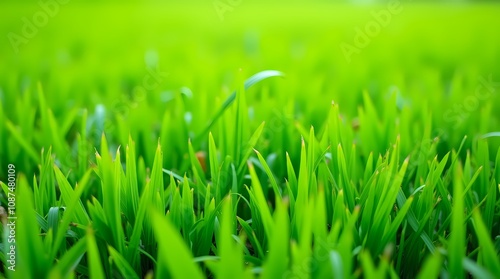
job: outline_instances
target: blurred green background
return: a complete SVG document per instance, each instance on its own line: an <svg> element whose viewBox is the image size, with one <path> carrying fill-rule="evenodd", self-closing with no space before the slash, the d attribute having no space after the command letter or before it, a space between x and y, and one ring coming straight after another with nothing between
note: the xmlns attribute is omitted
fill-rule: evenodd
<svg viewBox="0 0 500 279"><path fill-rule="evenodd" d="M464 108L466 98L474 95L481 78L500 81L500 32L500 6L494 2L450 1L436 3L400 1L396 3L398 13L389 12L390 1L136 1L83 1L73 0L63 4L51 1L53 7L46 10L36 1L2 2L0 24L0 97L3 113L2 122L10 121L36 152L53 144L41 128L36 85L41 84L45 98L60 126L68 147L55 147L56 154L75 152L75 141L82 109L87 108L89 116L89 139L97 146L99 133L106 129L101 116L111 119L109 129L117 128L119 132L110 133L111 142L117 145L125 143L129 131L139 142L139 146L153 146L160 135L159 128L166 111L173 111L171 121L189 120L184 134L172 136L170 156L164 161L168 168L179 165L184 155L174 150L185 149L187 137L192 137L203 128L217 106L236 86L236 73L242 68L246 76L267 69L279 70L287 74L285 80L268 82L246 98L253 110L252 129L273 115L271 108L277 109L291 121L298 120L305 126L322 124L332 101L340 104L341 111L349 121L355 122L363 91L367 91L378 108L382 108L392 94L398 94L398 108L411 107L414 126L404 128L412 138L420 139L424 128L432 124L433 136L447 136L446 149L457 147L465 133L474 136L499 130L499 119L493 112L499 103L495 93ZM11 134L3 123L0 127L0 165L12 161L35 166L36 162ZM146 80L152 84L138 100L137 93ZM144 148L146 160L151 166L154 148ZM356 52L346 55L346 45L357 48ZM373 24L380 15L383 19L377 30ZM184 96L183 109L175 99L179 96ZM298 143L300 138L297 132L289 141ZM377 149L383 152L391 142L386 142ZM362 47L355 45L364 36ZM372 35L367 35L366 28L372 28ZM205 148L205 142L196 147Z"/></svg>

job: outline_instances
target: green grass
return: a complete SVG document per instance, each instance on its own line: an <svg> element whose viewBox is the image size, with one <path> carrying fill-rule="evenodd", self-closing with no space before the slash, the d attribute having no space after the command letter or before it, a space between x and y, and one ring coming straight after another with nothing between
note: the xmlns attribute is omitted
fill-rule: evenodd
<svg viewBox="0 0 500 279"><path fill-rule="evenodd" d="M1 277L14 278L467 278L495 278L500 272L500 118L497 112L500 83L498 19L499 6L491 4L460 6L403 3L404 9L348 63L338 45L353 41L356 26L364 26L382 6L272 4L244 3L231 10L221 22L211 3L195 5L84 4L76 2L65 5L16 55L8 44L0 46L4 62L0 66L0 201L3 208L0 247ZM37 5L1 4L12 12L0 20L1 33L21 32L21 17L37 12ZM8 271L10 246L7 213L17 217L15 230L16 272ZM9 163L16 167L16 189L9 190ZM15 193L15 215L7 206Z"/></svg>

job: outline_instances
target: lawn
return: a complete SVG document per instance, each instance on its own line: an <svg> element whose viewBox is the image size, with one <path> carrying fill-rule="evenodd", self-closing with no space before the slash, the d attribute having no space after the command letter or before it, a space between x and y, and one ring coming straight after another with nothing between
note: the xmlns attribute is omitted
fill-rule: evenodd
<svg viewBox="0 0 500 279"><path fill-rule="evenodd" d="M0 232L0 278L468 278L496 278L500 272L500 115L497 110L500 104L500 5L494 3L456 4L395 1L367 5L318 1L173 1L117 2L44 0L1 3L0 34L0 164Z"/></svg>

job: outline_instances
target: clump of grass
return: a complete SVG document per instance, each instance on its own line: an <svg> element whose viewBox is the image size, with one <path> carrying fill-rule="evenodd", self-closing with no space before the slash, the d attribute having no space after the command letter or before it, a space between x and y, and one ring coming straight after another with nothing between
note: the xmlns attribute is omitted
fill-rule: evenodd
<svg viewBox="0 0 500 279"><path fill-rule="evenodd" d="M161 44L169 65L187 65L188 73L180 66L172 66L173 77L139 97L132 85L142 83L144 72L167 66L146 55L148 66L144 69L128 54L119 56L120 72L85 52L85 43L105 44L95 52L107 58L110 50L124 49L95 36L74 41L66 28L56 26L70 35L59 39L69 45L68 53L55 53L51 47L47 54L79 62L73 72L58 64L55 73L64 72L62 76L29 71L26 75L41 81L30 85L19 72L5 70L0 82L0 202L3 207L0 248L1 276L11 278L463 278L493 278L500 273L500 147L498 139L498 115L493 112L497 96L493 93L474 110L457 111L453 109L474 97L479 70L498 75L496 48L499 41L495 36L475 36L475 43L483 48L472 56L465 56L468 44L444 45L440 34L428 37L421 34L447 23L465 32L484 31L486 23L498 27L498 7L474 7L467 13L442 13L443 7L416 7L398 20L407 34L396 45L393 33L379 36L350 66L342 63L345 59L332 51L344 39L320 18L331 18L330 11L322 6L304 8L286 7L302 17L310 11L318 21L297 22L296 18L272 15L291 27L284 40L270 40L283 30L255 17L251 7L242 11L227 36L208 23L206 35L187 28L174 36L194 42L181 47ZM7 221L9 194L16 194L16 272L8 270L9 232ZM248 70L226 75L237 57L248 57ZM252 39L255 34L241 31L249 18L262 28L262 38ZM16 166L16 190L10 191L5 166L8 162ZM415 24L411 21L421 17L420 8L440 19ZM477 68L450 70L450 62L458 59ZM206 57L205 42L220 51L215 62ZM204 10L189 7L202 23L210 22ZM153 22L168 18L158 10L149 10ZM303 44L295 38L313 32L309 42ZM245 38L243 47L233 40L235 33ZM341 14L352 14L353 8L337 7ZM190 18L171 17L191 27ZM90 32L102 27L88 21ZM7 58L29 68L29 62ZM28 49L28 58L42 56ZM277 66L284 71L258 70ZM347 32L353 31L351 25L338 27ZM99 10L107 16L116 10ZM30 42L34 48L43 40ZM393 58L386 56L392 46ZM292 45L293 55L285 52ZM371 64L365 68L363 57ZM185 53L174 59L171 54ZM68 11L67 17L79 15ZM130 38L130 33L116 35Z"/></svg>
<svg viewBox="0 0 500 279"><path fill-rule="evenodd" d="M39 169L31 185L24 175L18 176L18 204L17 250L19 262L16 272L4 271L10 278L87 277L96 278L109 277L138 278L153 276L157 278L182 277L252 278L257 275L264 278L335 278L362 277L368 278L395 277L465 277L466 273L485 278L493 278L500 268L494 233L499 228L497 195L500 163L500 151L490 160L487 140L474 141L475 152L468 151L464 162L460 156L462 146L438 157L436 140L416 157L401 151L409 137L399 132L385 153L374 153L361 150L373 144L375 132L359 131L356 145L352 126L343 121L338 104L333 104L322 126L307 130L297 123L297 130L303 135L298 156L265 156L257 150L264 127L264 122L253 132L249 130L246 99L246 86L241 86L225 103L209 124L207 131L218 125L221 133L207 135L206 164L201 165L194 142L186 141L186 173L164 169L161 139L157 145L152 166L148 169L137 153L136 144L131 136L125 146L112 150L104 133L100 142L100 150L95 152L95 163L77 173L74 183L61 169L51 149L41 152ZM377 116L370 99L365 95L365 106L360 112L361 127L376 127ZM286 177L278 176L280 165L285 166ZM8 193L7 185L1 182L4 193ZM86 114L81 118L85 128ZM1 259L6 264L5 252Z"/></svg>

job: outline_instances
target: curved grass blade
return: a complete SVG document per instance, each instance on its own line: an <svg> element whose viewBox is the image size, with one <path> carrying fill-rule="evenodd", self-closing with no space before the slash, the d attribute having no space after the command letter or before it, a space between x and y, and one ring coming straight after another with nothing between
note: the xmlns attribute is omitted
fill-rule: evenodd
<svg viewBox="0 0 500 279"><path fill-rule="evenodd" d="M108 245L108 249L112 260L115 264L118 270L123 276L123 278L138 279L140 278L135 272L134 270L122 255L116 250L112 247Z"/></svg>
<svg viewBox="0 0 500 279"><path fill-rule="evenodd" d="M225 101L219 109L206 127L196 137L193 141L195 143L199 143L200 140L204 139L206 135L214 124L222 115L231 104L235 101L236 97L236 91L234 91ZM255 84L263 80L273 77L285 77L284 73L274 70L265 70L253 75L245 81L244 86L245 91Z"/></svg>
<svg viewBox="0 0 500 279"><path fill-rule="evenodd" d="M77 242L72 248L67 251L57 264L51 271L48 278L68 278L70 274L74 271L79 264L83 256L87 249L87 239L84 237Z"/></svg>
<svg viewBox="0 0 500 279"><path fill-rule="evenodd" d="M197 265L194 263L192 254L186 246L182 238L177 231L166 219L166 218L156 211L153 210L152 218L155 235L159 245L158 256L158 263L157 267L167 268L171 273L173 278L183 278L200 279L204 278L203 274Z"/></svg>

